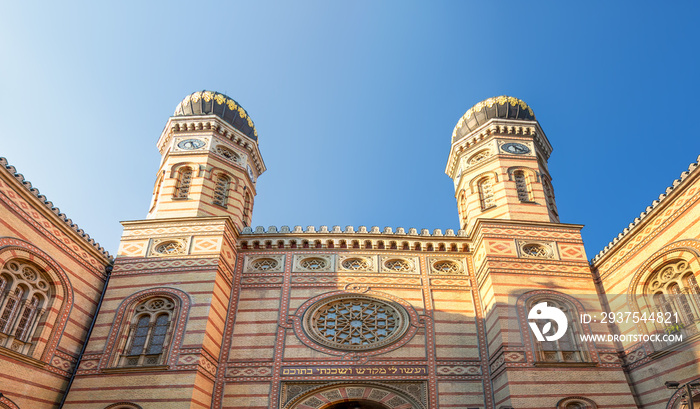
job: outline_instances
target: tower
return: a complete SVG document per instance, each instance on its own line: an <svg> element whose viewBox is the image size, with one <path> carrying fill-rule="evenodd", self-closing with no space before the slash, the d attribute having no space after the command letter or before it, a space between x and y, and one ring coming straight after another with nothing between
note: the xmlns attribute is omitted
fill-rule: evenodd
<svg viewBox="0 0 700 409"><path fill-rule="evenodd" d="M160 407L177 408L210 407L218 368L223 329L232 292L237 253L236 245L241 230L250 223L256 179L265 169L258 147L257 132L249 115L236 101L220 93L204 91L188 95L177 107L158 140L157 145L162 157L147 218L143 220L123 222L124 230L117 257L97 319L73 385L66 399L65 408L84 408L101 407L125 395L132 401L153 402Z"/></svg>
<svg viewBox="0 0 700 409"><path fill-rule="evenodd" d="M523 101L513 97L500 96L480 102L468 110L456 125L452 135L452 144L446 172L454 181L461 229L470 230L478 218L547 222L559 222L547 161L552 151L551 146L535 117L531 108Z"/></svg>
<svg viewBox="0 0 700 409"><path fill-rule="evenodd" d="M553 383L561 396L587 396L601 404L620 404L634 407L634 400L629 395L616 401L608 397L616 393L614 384L626 384L625 376L617 359L614 345L609 342L590 343L581 341L581 336L607 331L604 325L594 323L585 325L576 321L583 311L599 315L602 310L587 260L580 232L582 226L560 223L547 164L552 148L530 107L523 101L514 97L500 96L479 102L468 110L455 126L446 172L454 181L461 227L472 244L472 263L479 308L484 319L483 333L487 347L483 359L488 360L495 407L543 407L537 400L539 395L551 394ZM529 311L542 311L543 307L559 309L569 327L562 337L551 341L541 342L531 330ZM593 394L579 380L597 376L601 384ZM561 399L556 406L561 408L568 407L573 400ZM560 329L559 324L550 324L550 328ZM556 381L551 378L554 370L557 374ZM605 366L605 372L595 372Z"/></svg>
<svg viewBox="0 0 700 409"><path fill-rule="evenodd" d="M257 131L246 111L234 100L222 94L208 91L194 93L184 98L168 121L158 141L157 145L162 157L148 214L148 219L159 219L181 217L229 216L239 230L250 224L257 177L266 170L257 145Z"/></svg>

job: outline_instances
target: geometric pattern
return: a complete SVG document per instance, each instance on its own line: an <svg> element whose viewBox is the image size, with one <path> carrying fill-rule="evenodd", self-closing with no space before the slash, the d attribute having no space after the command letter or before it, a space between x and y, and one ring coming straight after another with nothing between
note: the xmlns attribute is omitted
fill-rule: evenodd
<svg viewBox="0 0 700 409"><path fill-rule="evenodd" d="M226 370L226 377L256 377L271 376L272 372L272 368L268 367L231 367Z"/></svg>
<svg viewBox="0 0 700 409"><path fill-rule="evenodd" d="M469 366L437 366L437 375L481 375L482 371L480 365L473 365Z"/></svg>
<svg viewBox="0 0 700 409"><path fill-rule="evenodd" d="M212 253L216 253L220 250L221 242L221 237L196 237L193 242L192 249L192 254Z"/></svg>

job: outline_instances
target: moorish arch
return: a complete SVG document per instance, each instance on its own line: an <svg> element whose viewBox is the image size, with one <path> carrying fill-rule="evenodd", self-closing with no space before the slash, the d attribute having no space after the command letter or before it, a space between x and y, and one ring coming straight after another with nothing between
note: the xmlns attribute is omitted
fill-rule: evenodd
<svg viewBox="0 0 700 409"><path fill-rule="evenodd" d="M280 407L283 409L426 409L425 405L405 392L390 385L366 383L337 383L328 385L319 386L291 399Z"/></svg>

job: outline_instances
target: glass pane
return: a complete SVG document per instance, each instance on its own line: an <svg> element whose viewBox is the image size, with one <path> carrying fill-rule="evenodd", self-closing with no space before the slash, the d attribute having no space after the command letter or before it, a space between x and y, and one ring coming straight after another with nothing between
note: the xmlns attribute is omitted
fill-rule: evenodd
<svg viewBox="0 0 700 409"><path fill-rule="evenodd" d="M142 316L139 320L136 329L135 329L131 347L128 355L140 355L144 346L148 332L149 316Z"/></svg>
<svg viewBox="0 0 700 409"><path fill-rule="evenodd" d="M168 315L161 315L156 319L156 324L154 328L147 354L160 354L162 351L168 327Z"/></svg>

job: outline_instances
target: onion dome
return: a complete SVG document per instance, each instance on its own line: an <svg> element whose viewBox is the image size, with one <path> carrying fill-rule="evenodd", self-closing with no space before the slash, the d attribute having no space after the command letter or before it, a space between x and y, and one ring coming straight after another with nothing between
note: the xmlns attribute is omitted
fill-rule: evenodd
<svg viewBox="0 0 700 409"><path fill-rule="evenodd" d="M243 107L231 98L221 93L210 91L199 91L185 97L177 106L173 116L186 116L215 115L223 120L245 135L256 141L257 141L257 133L252 120Z"/></svg>
<svg viewBox="0 0 700 409"><path fill-rule="evenodd" d="M536 121L533 110L523 101L517 98L506 96L498 96L481 101L468 110L458 122L453 132L452 139L453 143L473 131L493 118L525 120Z"/></svg>

